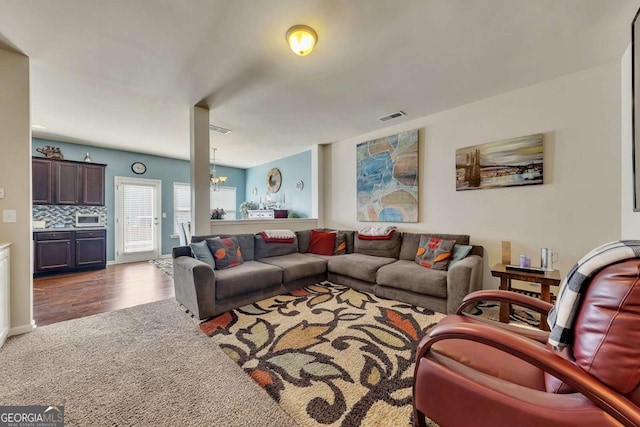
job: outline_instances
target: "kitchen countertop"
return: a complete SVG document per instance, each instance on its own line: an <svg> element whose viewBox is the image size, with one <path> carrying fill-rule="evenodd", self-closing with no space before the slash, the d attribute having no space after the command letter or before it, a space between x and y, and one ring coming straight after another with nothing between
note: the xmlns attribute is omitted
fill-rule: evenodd
<svg viewBox="0 0 640 427"><path fill-rule="evenodd" d="M33 232L53 232L60 231L58 232L71 231L82 231L103 230L107 230L107 227L103 226L98 226L94 227L52 227L41 229L33 229Z"/></svg>

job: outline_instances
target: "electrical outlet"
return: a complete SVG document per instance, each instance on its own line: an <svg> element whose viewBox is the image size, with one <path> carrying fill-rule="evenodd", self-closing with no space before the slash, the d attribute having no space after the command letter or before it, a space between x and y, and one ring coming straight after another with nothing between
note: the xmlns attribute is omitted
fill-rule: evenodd
<svg viewBox="0 0 640 427"><path fill-rule="evenodd" d="M164 211L162 214L162 218L166 218L167 216L167 215Z"/></svg>
<svg viewBox="0 0 640 427"><path fill-rule="evenodd" d="M4 188L0 188L0 199L4 199L5 195L5 190Z"/></svg>

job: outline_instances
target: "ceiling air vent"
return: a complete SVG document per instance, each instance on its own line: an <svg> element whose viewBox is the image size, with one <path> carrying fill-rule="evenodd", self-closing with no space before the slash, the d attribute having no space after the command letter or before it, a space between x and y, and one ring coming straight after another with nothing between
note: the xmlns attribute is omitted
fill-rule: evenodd
<svg viewBox="0 0 640 427"><path fill-rule="evenodd" d="M227 134L231 132L231 130L225 128L210 124L209 126L210 130L221 134Z"/></svg>
<svg viewBox="0 0 640 427"><path fill-rule="evenodd" d="M386 121L397 118L402 116L406 116L406 113L402 111L398 111L398 112L393 113L383 117L379 118L380 121Z"/></svg>

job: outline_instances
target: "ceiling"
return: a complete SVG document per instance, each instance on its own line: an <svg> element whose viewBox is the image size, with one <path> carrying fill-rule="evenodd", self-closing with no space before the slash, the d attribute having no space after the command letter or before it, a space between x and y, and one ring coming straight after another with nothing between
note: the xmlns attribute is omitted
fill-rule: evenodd
<svg viewBox="0 0 640 427"><path fill-rule="evenodd" d="M191 106L204 102L210 108L210 123L233 130L229 135L211 134L211 145L217 147L218 164L247 168L300 152L314 145L334 142L621 58L630 40L630 26L640 0L288 0L268 1L246 0L110 0L101 2L82 0L0 0L0 40L31 57L32 123L44 125L47 129L32 131L35 136L178 158L189 159L189 113ZM312 26L320 37L314 53L300 58L290 51L284 39L286 30L297 23ZM382 123L377 118L401 110L408 116Z"/></svg>

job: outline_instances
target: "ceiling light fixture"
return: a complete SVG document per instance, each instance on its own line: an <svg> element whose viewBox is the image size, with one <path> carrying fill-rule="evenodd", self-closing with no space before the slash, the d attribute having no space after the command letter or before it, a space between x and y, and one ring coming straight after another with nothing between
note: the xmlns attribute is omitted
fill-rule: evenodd
<svg viewBox="0 0 640 427"><path fill-rule="evenodd" d="M211 183L210 186L213 191L219 191L219 186L222 185L226 182L227 178L226 176L222 176L218 177L216 171L216 165L215 154L217 150L217 148L213 148L213 167L212 172L210 175L210 179Z"/></svg>
<svg viewBox="0 0 640 427"><path fill-rule="evenodd" d="M317 33L311 28L305 25L296 25L288 29L286 35L286 39L294 53L300 56L305 56L312 52L318 39Z"/></svg>

